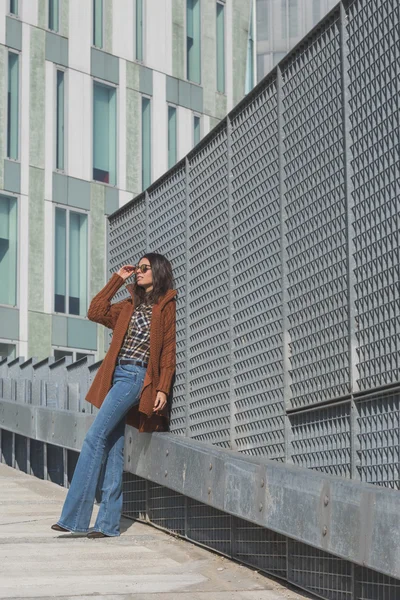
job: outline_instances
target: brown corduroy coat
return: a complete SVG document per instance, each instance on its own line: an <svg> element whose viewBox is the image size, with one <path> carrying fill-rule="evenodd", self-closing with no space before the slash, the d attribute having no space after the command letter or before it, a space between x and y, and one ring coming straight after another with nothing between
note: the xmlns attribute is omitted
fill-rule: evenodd
<svg viewBox="0 0 400 600"><path fill-rule="evenodd" d="M169 395L176 364L176 290L169 290L153 307L150 331L150 356L141 392L139 404L130 409L127 415L126 423L135 427L142 432L167 431L169 422L169 401L162 411L152 412L158 391L162 391ZM99 409L112 384L112 380L117 358L129 323L135 308L132 283L126 286L132 296L117 303L111 304L112 298L125 281L115 272L103 289L92 299L88 312L88 318L113 330L112 340L107 353L86 395L86 399Z"/></svg>

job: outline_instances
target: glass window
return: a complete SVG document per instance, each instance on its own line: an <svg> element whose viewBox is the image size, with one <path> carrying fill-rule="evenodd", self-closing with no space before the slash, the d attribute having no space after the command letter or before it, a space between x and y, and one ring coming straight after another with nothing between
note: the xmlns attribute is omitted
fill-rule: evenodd
<svg viewBox="0 0 400 600"><path fill-rule="evenodd" d="M54 350L56 349L53 350L55 361L57 361L65 357L69 357L73 358L73 353L72 351L60 350Z"/></svg>
<svg viewBox="0 0 400 600"><path fill-rule="evenodd" d="M93 0L93 45L99 48L103 48L103 0Z"/></svg>
<svg viewBox="0 0 400 600"><path fill-rule="evenodd" d="M93 179L105 183L116 185L116 89L94 82L93 104Z"/></svg>
<svg viewBox="0 0 400 600"><path fill-rule="evenodd" d="M64 169L64 72L57 69L57 91L56 98L57 96L56 119L56 168L62 170Z"/></svg>
<svg viewBox="0 0 400 600"><path fill-rule="evenodd" d="M187 79L196 83L200 84L201 80L200 74L201 68L200 45L200 0L187 0Z"/></svg>
<svg viewBox="0 0 400 600"><path fill-rule="evenodd" d="M66 209L56 208L55 221L55 312L65 313L76 315L85 316L87 311L88 285L88 220L86 214L70 211Z"/></svg>
<svg viewBox="0 0 400 600"><path fill-rule="evenodd" d="M246 94L250 92L254 85L254 25L253 2L252 4L250 18L249 34L248 39L246 72L245 91Z"/></svg>
<svg viewBox="0 0 400 600"><path fill-rule="evenodd" d="M151 107L149 98L142 97L142 190L146 189L151 183Z"/></svg>
<svg viewBox="0 0 400 600"><path fill-rule="evenodd" d="M14 306L17 304L17 199L0 196L0 279L1 283L0 290L0 304L4 304Z"/></svg>
<svg viewBox="0 0 400 600"><path fill-rule="evenodd" d="M136 0L136 60L143 61L143 0Z"/></svg>
<svg viewBox="0 0 400 600"><path fill-rule="evenodd" d="M58 32L59 30L59 0L49 0L48 9L48 28L53 31Z"/></svg>
<svg viewBox="0 0 400 600"><path fill-rule="evenodd" d="M176 164L177 158L177 112L176 107L168 106L168 168L172 167Z"/></svg>
<svg viewBox="0 0 400 600"><path fill-rule="evenodd" d="M9 11L11 14L18 15L18 0L10 0L10 7Z"/></svg>
<svg viewBox="0 0 400 600"><path fill-rule="evenodd" d="M19 151L19 76L19 55L11 52L8 55L8 93L7 136L7 157L17 160Z"/></svg>
<svg viewBox="0 0 400 600"><path fill-rule="evenodd" d="M56 361L61 359L65 357L71 357L73 362L77 361L85 357L94 356L94 353L80 352L76 350L69 350L60 348L58 349L53 349L53 353L55 360Z"/></svg>
<svg viewBox="0 0 400 600"><path fill-rule="evenodd" d="M289 0L289 38L297 37L299 34L299 17L298 4L298 0Z"/></svg>
<svg viewBox="0 0 400 600"><path fill-rule="evenodd" d="M269 40L269 17L270 19L269 11L270 9L269 0L257 0L256 10L257 20L257 40L261 41L265 41Z"/></svg>
<svg viewBox="0 0 400 600"><path fill-rule="evenodd" d="M281 13L282 33L282 39L286 39L287 37L287 20L288 16L287 11L287 1L289 0L281 0Z"/></svg>
<svg viewBox="0 0 400 600"><path fill-rule="evenodd" d="M226 92L225 91L225 15L225 6L217 1L216 9L217 31L216 30L217 46L217 90L222 93Z"/></svg>
<svg viewBox="0 0 400 600"><path fill-rule="evenodd" d="M16 347L14 344L0 343L0 359L7 358L10 360L16 358Z"/></svg>
<svg viewBox="0 0 400 600"><path fill-rule="evenodd" d="M313 24L316 24L321 18L321 0L313 0L312 11L312 20Z"/></svg>
<svg viewBox="0 0 400 600"><path fill-rule="evenodd" d="M200 142L201 136L201 124L200 117L195 115L194 117L193 126L193 133L194 145L196 145Z"/></svg>

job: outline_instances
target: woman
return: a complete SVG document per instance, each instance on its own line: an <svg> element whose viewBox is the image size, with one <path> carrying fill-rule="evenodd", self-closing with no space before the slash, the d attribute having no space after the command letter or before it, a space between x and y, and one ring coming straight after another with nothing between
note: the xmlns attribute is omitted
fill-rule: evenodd
<svg viewBox="0 0 400 600"><path fill-rule="evenodd" d="M85 398L100 409L86 435L59 521L51 527L56 531L87 532L92 514L96 491L100 493L101 503L93 531L88 533L86 537L120 536L119 524L122 508L122 479L124 463L123 451L125 423L131 424L142 432L164 431L168 428L169 416L168 398L175 369L176 340L175 335L176 305L171 264L163 255L149 252L141 258L138 266L126 265L113 275L104 288L93 299L88 310L88 318L113 330L112 340L108 351ZM131 297L111 305L112 298L127 278L136 273L136 283L127 285Z"/></svg>

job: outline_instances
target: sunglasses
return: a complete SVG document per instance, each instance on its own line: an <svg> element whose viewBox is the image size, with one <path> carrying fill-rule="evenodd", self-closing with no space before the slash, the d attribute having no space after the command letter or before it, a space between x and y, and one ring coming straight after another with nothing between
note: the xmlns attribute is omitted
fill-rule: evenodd
<svg viewBox="0 0 400 600"><path fill-rule="evenodd" d="M149 270L151 270L151 266L149 265L144 264L140 265L134 266L132 270L135 272L137 272L137 270L140 270L141 273L145 273Z"/></svg>

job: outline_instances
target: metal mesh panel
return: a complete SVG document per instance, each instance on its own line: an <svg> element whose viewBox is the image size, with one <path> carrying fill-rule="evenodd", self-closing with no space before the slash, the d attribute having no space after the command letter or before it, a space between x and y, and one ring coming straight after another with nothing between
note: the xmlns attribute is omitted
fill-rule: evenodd
<svg viewBox="0 0 400 600"><path fill-rule="evenodd" d="M298 466L309 468L343 477L351 477L351 446L350 403L346 403L289 415L292 427L291 452L292 462Z"/></svg>
<svg viewBox="0 0 400 600"><path fill-rule="evenodd" d="M162 486L151 483L149 483L148 515L151 522L159 526L181 535L185 535L185 497L180 494Z"/></svg>
<svg viewBox="0 0 400 600"><path fill-rule="evenodd" d="M358 469L362 481L392 488L400 489L400 393L388 395L381 395L361 401L356 404L358 412L359 462Z"/></svg>
<svg viewBox="0 0 400 600"><path fill-rule="evenodd" d="M225 554L230 554L231 550L231 537L232 533L231 526L231 516L211 507L188 498L187 507L187 537Z"/></svg>
<svg viewBox="0 0 400 600"><path fill-rule="evenodd" d="M13 463L13 433L2 428L1 435L1 459L5 464L9 466L13 466L12 461Z"/></svg>
<svg viewBox="0 0 400 600"><path fill-rule="evenodd" d="M339 16L289 61L283 71L283 114L285 193L288 265L288 302L291 345L292 404L294 408L313 404L328 399L342 396L349 392L346 234L345 167L343 144L340 33Z"/></svg>
<svg viewBox="0 0 400 600"><path fill-rule="evenodd" d="M400 581L389 577L366 568L356 567L356 572L355 576L356 582L355 600L398 600L400 597Z"/></svg>
<svg viewBox="0 0 400 600"><path fill-rule="evenodd" d="M116 272L123 264L136 264L141 256L146 252L146 209L145 196L141 195L123 212L118 214L110 222L109 261L109 265L111 272ZM120 291L115 295L116 300L126 297L126 291L123 286Z"/></svg>
<svg viewBox="0 0 400 600"><path fill-rule="evenodd" d="M146 480L132 474L124 471L123 474L123 504L122 513L131 518L138 519L143 519L146 513Z"/></svg>
<svg viewBox="0 0 400 600"><path fill-rule="evenodd" d="M398 341L400 333L400 254L399 190L400 178L399 130L400 113L399 102L399 52L400 34L398 25L400 18L400 6L398 0L377 0L373 2L356 2L349 7L349 79L352 152L355 246L356 305L358 316L358 328L360 389L368 389L385 384L400 381L400 357Z"/></svg>
<svg viewBox="0 0 400 600"><path fill-rule="evenodd" d="M189 326L190 338L188 351L190 359L189 433L190 437L228 447L230 436L230 360L229 299L229 239L228 214L227 134L225 128L216 133L212 139L191 159L189 185L189 247L188 251L190 296L189 303Z"/></svg>
<svg viewBox="0 0 400 600"><path fill-rule="evenodd" d="M286 578L286 564L287 540L284 536L245 521L241 519L234 519L234 531L235 535L233 556L239 560L252 566L256 567L280 577Z"/></svg>
<svg viewBox="0 0 400 600"><path fill-rule="evenodd" d="M288 580L295 584L308 590L328 600L353 600L352 595L352 568L351 563L301 543L292 540L288 540L289 547L288 564Z"/></svg>
<svg viewBox="0 0 400 600"><path fill-rule="evenodd" d="M177 345L176 356L177 364L173 389L173 394L170 430L176 433L185 434L186 430L186 291L186 186L185 168L181 168L159 186L150 192L149 197L148 225L149 229L149 244L151 251L158 252L165 255L171 262L175 281L175 286L178 291L176 323L176 341Z"/></svg>
<svg viewBox="0 0 400 600"><path fill-rule="evenodd" d="M235 409L235 441L238 450L255 455L264 455L271 458L284 460L282 309L282 291L279 167L276 82L273 82L232 120L232 213L233 255L234 355Z"/></svg>

